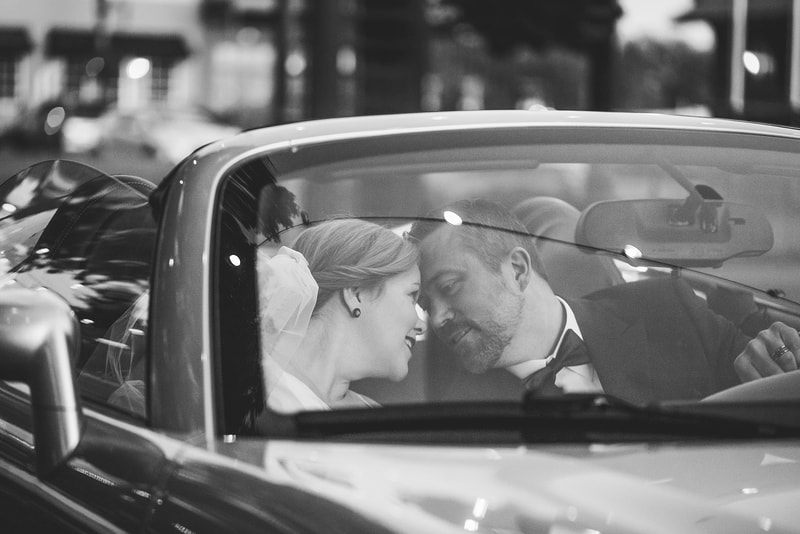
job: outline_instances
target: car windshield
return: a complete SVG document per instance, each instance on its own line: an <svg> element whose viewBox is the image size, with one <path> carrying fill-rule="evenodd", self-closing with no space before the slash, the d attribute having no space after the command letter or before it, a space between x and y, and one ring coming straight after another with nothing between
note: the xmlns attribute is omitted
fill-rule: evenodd
<svg viewBox="0 0 800 534"><path fill-rule="evenodd" d="M793 331L800 325L799 228L800 160L793 140L732 133L623 128L566 129L541 127L435 131L296 144L241 163L229 173L222 206L230 220L222 226L257 249L253 253L231 255L232 245L220 248L220 272L251 265L257 303L240 307L226 320L239 324L258 316L259 332L227 338L222 355L258 353L257 359L226 372L265 394L267 411L287 413L345 408L474 401L518 400L572 394L598 393L641 406L710 400L740 404L751 397L722 394L754 377L753 363L735 362L759 333L779 321ZM548 385L533 384L567 340L572 329L588 348L588 358L551 373ZM769 338L762 348L781 366L780 344ZM241 376L261 367L263 383Z"/></svg>

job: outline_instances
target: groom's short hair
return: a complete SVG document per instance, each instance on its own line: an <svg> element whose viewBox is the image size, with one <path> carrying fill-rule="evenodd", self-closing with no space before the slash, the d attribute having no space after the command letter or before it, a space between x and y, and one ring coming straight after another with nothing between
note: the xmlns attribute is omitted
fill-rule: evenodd
<svg viewBox="0 0 800 534"><path fill-rule="evenodd" d="M483 199L462 199L434 209L413 224L409 232L410 236L419 242L447 223L444 217L444 212L449 211L457 215L461 220L461 224L457 226L457 235L463 245L474 253L486 266L495 271L499 271L502 258L515 247L521 247L529 253L534 271L547 281L547 276L542 262L530 234L523 224L508 210L499 204Z"/></svg>

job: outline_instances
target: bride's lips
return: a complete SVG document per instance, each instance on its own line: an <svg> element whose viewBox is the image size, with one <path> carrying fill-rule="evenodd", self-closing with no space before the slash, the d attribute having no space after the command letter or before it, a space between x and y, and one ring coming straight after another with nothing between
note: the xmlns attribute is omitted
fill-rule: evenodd
<svg viewBox="0 0 800 534"><path fill-rule="evenodd" d="M416 337L414 336L407 336L405 337L406 345L407 345L409 349L413 349L414 346L416 342Z"/></svg>

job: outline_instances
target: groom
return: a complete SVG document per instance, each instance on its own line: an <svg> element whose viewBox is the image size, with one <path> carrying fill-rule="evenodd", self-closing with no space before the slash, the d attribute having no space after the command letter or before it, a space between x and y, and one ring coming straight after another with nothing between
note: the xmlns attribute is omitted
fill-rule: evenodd
<svg viewBox="0 0 800 534"><path fill-rule="evenodd" d="M481 374L491 369L502 368L517 376L529 391L544 395L553 392L603 392L637 403L674 399L698 399L747 380L797 369L800 358L800 339L795 331L779 322L750 341L728 321L708 309L705 303L679 278L659 279L614 286L580 299L563 299L554 293L525 227L501 206L484 200L464 200L438 210L437 219L446 209L458 215L464 223L455 225L430 218L416 222L409 233L421 244L422 306L429 312L431 328L471 373ZM566 362L560 355L568 345L575 345Z"/></svg>

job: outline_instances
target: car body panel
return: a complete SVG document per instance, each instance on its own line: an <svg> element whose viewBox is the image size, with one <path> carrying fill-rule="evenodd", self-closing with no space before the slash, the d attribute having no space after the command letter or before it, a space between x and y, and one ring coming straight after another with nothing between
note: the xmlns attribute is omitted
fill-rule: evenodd
<svg viewBox="0 0 800 534"><path fill-rule="evenodd" d="M570 531L631 532L749 532L761 530L793 532L800 516L790 504L797 498L800 454L796 442L771 442L742 444L712 443L695 445L634 443L628 444L561 445L537 447L413 447L276 442L266 448L266 466L283 470L291 480L383 518L404 514L407 508L444 520L455 529L520 532L530 531L524 526L562 524Z"/></svg>
<svg viewBox="0 0 800 534"><path fill-rule="evenodd" d="M294 532L317 532L335 525L330 532L381 532L381 526L346 507L287 485L280 477L272 477L263 467L262 454L254 465L237 458L228 458L196 448L203 443L203 436L157 435L139 426L121 423L106 415L88 409L81 443L70 459L44 481L30 474L35 448L32 439L31 422L23 401L25 395L12 391L19 411L11 416L6 404L0 414L3 419L0 451L5 474L0 476L0 486L17 491L14 501L8 500L0 508L8 512L20 502L34 502L41 508L48 528L55 524L65 532L139 532L145 527L147 532L234 532ZM319 513L306 516L297 512L315 504ZM37 523L27 519L14 528L34 528ZM8 457L19 458L15 465L6 463ZM212 445L212 449L226 447L221 441ZM21 426L9 425L8 420L16 420Z"/></svg>
<svg viewBox="0 0 800 534"><path fill-rule="evenodd" d="M38 480L27 491L52 494L55 505L69 509L84 509L86 528L99 518L106 518L107 524L103 530L133 531L145 522L154 500L159 479L168 463L166 451L159 448L149 436L141 436L141 430L114 422L109 424L109 418L89 412L79 446L69 460L45 480ZM18 461L9 468L24 471L31 471L35 448L32 435L32 423L29 412L24 405L24 395L11 391L12 402L5 394L2 415L6 421L17 419L17 429L6 428L7 434L3 435L4 463L13 456ZM16 405L16 415L8 409Z"/></svg>

